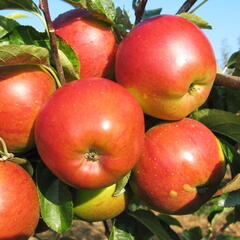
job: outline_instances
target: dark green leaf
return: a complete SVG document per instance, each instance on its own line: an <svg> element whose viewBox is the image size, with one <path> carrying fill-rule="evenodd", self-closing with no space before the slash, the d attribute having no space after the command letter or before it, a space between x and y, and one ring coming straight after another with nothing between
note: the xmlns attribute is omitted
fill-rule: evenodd
<svg viewBox="0 0 240 240"><path fill-rule="evenodd" d="M213 131L217 133L219 133L235 141L240 142L240 116L238 116L232 113L221 110L213 109L205 109L195 112L191 115L192 118L201 122L204 124Z"/></svg>
<svg viewBox="0 0 240 240"><path fill-rule="evenodd" d="M147 227L153 234L157 236L159 240L173 240L172 236L166 230L161 224L157 216L152 213L153 212L142 210L138 210L136 211L127 213L129 214L129 215L137 220Z"/></svg>
<svg viewBox="0 0 240 240"><path fill-rule="evenodd" d="M68 187L51 173L44 165L40 165L37 169L37 185L40 202L41 211L41 215L44 221L50 228L58 233L62 233L69 229L71 225L73 217L73 205L70 193Z"/></svg>
<svg viewBox="0 0 240 240"><path fill-rule="evenodd" d="M188 230L184 230L182 234L183 240L201 240L203 238L202 231L200 227L194 227Z"/></svg>
<svg viewBox="0 0 240 240"><path fill-rule="evenodd" d="M153 234L143 225L139 222L137 221L133 218L129 216L125 213L122 214L114 219L113 226L112 230L109 237L109 240L148 240Z"/></svg>
<svg viewBox="0 0 240 240"><path fill-rule="evenodd" d="M143 16L143 20L145 20L145 19L159 15L160 15L160 14L162 10L162 8L156 8L158 9L146 10L145 9Z"/></svg>
<svg viewBox="0 0 240 240"><path fill-rule="evenodd" d="M87 9L91 14L100 20L113 24L116 16L116 10L114 4L112 0L87 0L89 1L83 0L63 0L75 6Z"/></svg>
<svg viewBox="0 0 240 240"><path fill-rule="evenodd" d="M231 192L230 192L227 197L224 203L224 207L235 207L240 205L240 190L235 191ZM239 181L239 176L237 176L237 177ZM239 185L238 187L239 190ZM237 183L239 184L239 182Z"/></svg>
<svg viewBox="0 0 240 240"><path fill-rule="evenodd" d="M7 17L1 16L0 17L0 38L1 38L17 26L20 24L16 21Z"/></svg>
<svg viewBox="0 0 240 240"><path fill-rule="evenodd" d="M169 215L164 214L160 214L159 216L158 214L158 218L162 221L168 224L169 225L174 225L180 227L182 227L181 223L175 218Z"/></svg>
<svg viewBox="0 0 240 240"><path fill-rule="evenodd" d="M49 66L49 51L45 48L39 47L32 45L0 45L0 65L17 65L21 64L21 65L25 64L29 64L44 65Z"/></svg>
<svg viewBox="0 0 240 240"><path fill-rule="evenodd" d="M125 192L125 187L127 184L129 180L131 173L131 171L120 180L116 183L116 187L115 191L113 195L116 196L120 195Z"/></svg>
<svg viewBox="0 0 240 240"><path fill-rule="evenodd" d="M192 13L189 13L185 12L177 15L188 20L192 22L198 26L198 27L206 29L212 29L212 26L208 24L209 23L200 17Z"/></svg>
<svg viewBox="0 0 240 240"><path fill-rule="evenodd" d="M16 9L28 11L40 16L42 15L41 12L35 3L31 0L20 0L22 1L16 0L3 0L1 1L0 2L0 9Z"/></svg>

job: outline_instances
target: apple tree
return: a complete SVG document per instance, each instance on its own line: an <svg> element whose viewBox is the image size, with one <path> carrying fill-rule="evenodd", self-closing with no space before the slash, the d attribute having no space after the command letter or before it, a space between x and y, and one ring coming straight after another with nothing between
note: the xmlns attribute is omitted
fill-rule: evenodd
<svg viewBox="0 0 240 240"><path fill-rule="evenodd" d="M240 220L240 51L234 52L227 61L224 72L219 69L211 44L200 28L212 29L211 24L194 13L208 1L186 0L175 14L161 15L161 8L146 10L147 0L133 0L132 5L135 15L135 21L131 21L126 10L116 6L112 0L64 0L74 9L62 13L55 20L51 19L48 0L39 0L39 6L31 0L0 0L0 10L12 9L17 11L7 16L0 16L0 197L0 239L21 240L32 238L42 239L38 233L48 230L56 233L57 240L71 239L61 235L71 229L73 221L102 222L107 240L145 240L152 239L169 240L240 239L239 236L223 233L227 226ZM178 218L187 214L206 219L210 227L205 232L199 225L185 230ZM45 30L41 33L33 26L21 25L17 20L27 16L31 12L41 19ZM225 221L219 232L214 229L219 217Z"/></svg>

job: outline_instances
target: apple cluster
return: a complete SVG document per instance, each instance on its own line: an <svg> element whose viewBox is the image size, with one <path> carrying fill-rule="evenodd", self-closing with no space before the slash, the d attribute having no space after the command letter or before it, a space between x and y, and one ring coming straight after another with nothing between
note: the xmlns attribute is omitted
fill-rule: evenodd
<svg viewBox="0 0 240 240"><path fill-rule="evenodd" d="M66 75L67 83L58 89L51 74L37 66L18 66L0 67L0 135L10 152L17 154L25 153L35 147L44 164L60 179L74 189L74 213L86 221L99 221L117 216L127 207L128 199L127 192L114 197L116 183L131 171L130 187L136 196L151 209L170 214L186 214L195 211L214 194L225 173L225 162L219 141L209 129L199 122L187 117L205 102L211 90L216 74L216 62L212 48L204 33L194 24L178 16L164 15L145 20L133 28L121 42L117 43L110 27L92 16L86 10L77 8L61 15L54 20L54 27L57 35L70 45L77 55L81 65L80 78L70 82ZM2 158L0 164L0 238L2 239L9 234L9 229L15 229L10 239L27 239L35 230L39 217L39 205L36 188L32 179L21 167ZM161 120L161 124L146 128L148 116ZM20 220L13 223L6 224L16 212ZM22 202L21 209L14 209L10 206L20 206L14 202Z"/></svg>

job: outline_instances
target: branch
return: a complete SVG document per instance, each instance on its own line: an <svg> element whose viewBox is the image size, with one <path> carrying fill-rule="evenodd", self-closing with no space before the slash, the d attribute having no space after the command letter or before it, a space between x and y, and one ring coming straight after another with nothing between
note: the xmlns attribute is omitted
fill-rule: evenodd
<svg viewBox="0 0 240 240"><path fill-rule="evenodd" d="M135 25L139 23L142 19L145 9L146 5L148 0L137 0L137 3L134 4L135 18Z"/></svg>
<svg viewBox="0 0 240 240"><path fill-rule="evenodd" d="M179 14L184 12L188 12L191 7L195 4L196 1L197 3L197 0L186 0L177 12L176 14Z"/></svg>
<svg viewBox="0 0 240 240"><path fill-rule="evenodd" d="M48 30L50 37L51 45L54 57L54 59L57 71L60 81L62 85L66 83L63 70L62 65L60 61L57 44L57 39L53 25L51 19L47 0L39 0L39 6L43 13L44 14L47 25Z"/></svg>
<svg viewBox="0 0 240 240"><path fill-rule="evenodd" d="M237 89L240 90L240 77L236 76L229 75L225 74L217 73L214 84L216 85L228 87L233 89Z"/></svg>

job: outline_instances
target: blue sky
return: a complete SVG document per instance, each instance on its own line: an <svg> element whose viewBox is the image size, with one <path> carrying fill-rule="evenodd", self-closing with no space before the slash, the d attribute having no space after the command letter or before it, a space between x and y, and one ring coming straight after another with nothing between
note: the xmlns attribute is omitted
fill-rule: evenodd
<svg viewBox="0 0 240 240"><path fill-rule="evenodd" d="M218 61L221 66L222 60L222 53L223 49L230 53L238 50L240 46L240 27L239 29L240 15L239 13L240 9L240 1L234 0L210 0L201 7L194 13L203 18L211 24L213 28L212 30L204 30L204 31L212 44ZM162 0L148 0L147 4L146 9L162 8L162 14L175 14L179 8L185 0L168 0L170 1ZM69 10L73 7L61 0L49 0L49 6L52 19L56 17L61 13ZM113 0L116 6L119 6L126 9L130 15L131 19L134 19L134 14L131 8L131 0ZM25 19L20 20L21 23L31 25L35 27L39 30L43 30L42 24L37 17L31 15L31 18ZM6 15L9 11L2 11L2 15ZM202 0L198 0L197 3L203 2ZM35 3L38 4L38 0L34 0Z"/></svg>

